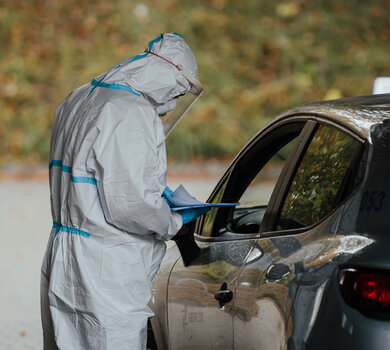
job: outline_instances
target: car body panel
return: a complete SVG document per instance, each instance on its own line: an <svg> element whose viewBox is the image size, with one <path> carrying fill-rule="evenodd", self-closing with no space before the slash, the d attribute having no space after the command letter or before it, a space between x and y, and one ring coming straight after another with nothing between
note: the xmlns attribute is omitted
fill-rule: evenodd
<svg viewBox="0 0 390 350"><path fill-rule="evenodd" d="M352 168L354 184L339 204L323 218L309 227L276 231L272 220L267 221L257 233L241 234L227 231L216 235L203 235L205 219L199 219L190 231L193 246L197 252L191 260L182 259L177 248L172 248L164 260L159 277L153 282L155 298L151 306L156 315L152 323L159 338L159 349L306 349L376 349L390 348L390 322L365 315L347 305L340 293L337 276L341 266L367 267L390 270L389 248L390 177L390 94L312 103L296 107L276 118L257 134L234 159L208 200L225 199L234 183L234 174L241 165L250 166L246 159L268 135L276 134L281 126L312 122L342 130L363 145L356 167ZM277 217L289 185L284 183L292 176L306 148L303 143L287 161L264 214ZM214 297L225 281L234 298L221 309ZM311 142L311 136L302 132L300 142Z"/></svg>
<svg viewBox="0 0 390 350"><path fill-rule="evenodd" d="M247 241L240 241L233 244L229 242L215 242L211 244L203 244L202 251L198 258L189 266L185 267L180 260L173 268L168 287L168 301L169 327L171 349L197 349L201 348L214 349L224 349L233 347L233 311L234 299L221 306L214 296L220 291L222 284L226 283L224 290L231 290L235 296L236 284L247 256L251 249L251 243Z"/></svg>
<svg viewBox="0 0 390 350"><path fill-rule="evenodd" d="M172 268L176 262L180 257L179 251L176 245L170 247L167 251L162 264L157 278L154 279L152 286L152 297L149 304L155 315L150 320L155 341L159 345L159 349L169 349L169 340L168 336L169 334L167 321L168 321L166 304L169 279Z"/></svg>

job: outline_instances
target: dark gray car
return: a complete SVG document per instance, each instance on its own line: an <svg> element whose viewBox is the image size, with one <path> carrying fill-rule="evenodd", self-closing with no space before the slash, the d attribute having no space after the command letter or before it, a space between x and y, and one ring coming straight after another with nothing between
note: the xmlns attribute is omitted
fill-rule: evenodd
<svg viewBox="0 0 390 350"><path fill-rule="evenodd" d="M291 109L271 122L249 142L233 161L209 198L209 202L239 202L241 206L214 208L195 223L185 226L175 238L177 244L168 250L159 275L153 283L153 297L150 305L155 313L149 324L149 344L160 349L344 349L390 349L390 94L351 98L310 104Z"/></svg>

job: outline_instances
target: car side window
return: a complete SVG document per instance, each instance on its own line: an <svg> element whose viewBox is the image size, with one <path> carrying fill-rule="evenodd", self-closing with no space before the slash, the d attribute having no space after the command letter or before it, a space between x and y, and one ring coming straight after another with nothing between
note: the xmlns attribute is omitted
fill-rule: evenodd
<svg viewBox="0 0 390 350"><path fill-rule="evenodd" d="M281 210L279 218L276 225L276 230L283 230L306 227L314 224L323 218L335 208L343 197L343 192L348 182L352 167L356 158L357 152L361 149L361 145L349 135L335 128L323 125L320 125L313 137L296 171Z"/></svg>
<svg viewBox="0 0 390 350"><path fill-rule="evenodd" d="M277 152L271 158L261 169L238 200L239 206L235 208L232 219L227 223L226 228L228 231L236 233L258 233L273 191L284 166L288 156L294 146L296 139L294 138Z"/></svg>
<svg viewBox="0 0 390 350"><path fill-rule="evenodd" d="M244 192L238 200L239 208L250 208L262 206L267 206L274 188L288 156L295 143L295 139L293 139L275 154L271 158L256 175Z"/></svg>
<svg viewBox="0 0 390 350"><path fill-rule="evenodd" d="M289 155L295 144L298 136L303 128L303 124L298 124L291 131L287 126L283 135L279 135L279 139L270 137L271 141L258 142L262 145L254 145L252 148L234 168L230 177L226 179L219 189L214 195L212 202L237 202L241 205L235 208L212 208L205 216L203 223L202 236L219 236L225 233L258 233L269 201L276 184Z"/></svg>

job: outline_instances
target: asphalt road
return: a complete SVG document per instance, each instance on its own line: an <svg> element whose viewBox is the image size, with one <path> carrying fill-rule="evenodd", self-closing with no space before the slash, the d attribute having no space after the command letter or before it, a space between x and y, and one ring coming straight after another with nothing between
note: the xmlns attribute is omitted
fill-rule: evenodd
<svg viewBox="0 0 390 350"><path fill-rule="evenodd" d="M48 183L46 178L15 180L18 176L3 176L0 182L0 282L0 350L42 349L42 335L40 317L39 294L40 268L52 222L51 220ZM206 200L227 164L212 163L205 165L200 164L190 165L175 165L168 178L168 183L173 190L178 184L182 183L192 195L201 200Z"/></svg>

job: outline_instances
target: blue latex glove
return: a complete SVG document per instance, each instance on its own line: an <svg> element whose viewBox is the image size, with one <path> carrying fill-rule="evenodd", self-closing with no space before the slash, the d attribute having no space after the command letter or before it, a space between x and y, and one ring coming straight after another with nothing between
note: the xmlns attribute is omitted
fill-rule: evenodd
<svg viewBox="0 0 390 350"><path fill-rule="evenodd" d="M184 225L196 219L200 216L206 213L210 210L210 207L199 207L201 208L186 209L188 210L179 211L179 215L180 213L182 215L183 225Z"/></svg>
<svg viewBox="0 0 390 350"><path fill-rule="evenodd" d="M172 203L170 202L170 198L174 197L173 196L173 192L167 185L162 194L162 196L170 207L172 207Z"/></svg>

